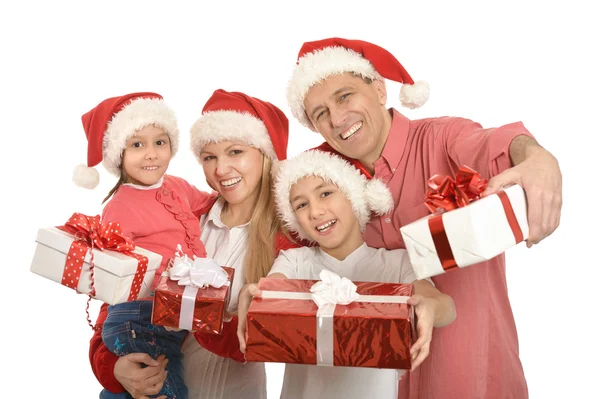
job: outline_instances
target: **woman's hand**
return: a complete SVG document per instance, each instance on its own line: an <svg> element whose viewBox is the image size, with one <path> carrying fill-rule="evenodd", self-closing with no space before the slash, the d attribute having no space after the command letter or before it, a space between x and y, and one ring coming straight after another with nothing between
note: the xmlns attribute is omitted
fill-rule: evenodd
<svg viewBox="0 0 600 399"><path fill-rule="evenodd" d="M147 354L143 353L132 353L119 358L114 367L114 375L118 382L136 399L148 399L149 396L158 394L162 388L166 378L166 372L165 368L168 362L164 355L161 355L155 360ZM158 398L166 399L166 395ZM148 367L141 367L145 365Z"/></svg>

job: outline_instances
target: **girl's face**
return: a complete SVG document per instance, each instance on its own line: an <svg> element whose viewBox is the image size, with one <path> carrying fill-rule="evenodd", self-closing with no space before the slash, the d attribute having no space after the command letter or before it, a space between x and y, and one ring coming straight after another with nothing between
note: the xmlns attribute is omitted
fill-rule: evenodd
<svg viewBox="0 0 600 399"><path fill-rule="evenodd" d="M356 243L362 240L359 223L353 210L350 202L338 188L335 184L324 181L321 177L310 176L302 179L292 186L290 193L290 201L299 225L310 238L318 243L326 252L337 251L344 252L344 248L356 248Z"/></svg>
<svg viewBox="0 0 600 399"><path fill-rule="evenodd" d="M224 141L217 143L211 143L206 145L200 154L200 158L206 178L210 186L221 194L225 201L232 205L238 205L246 203L254 205L260 192L260 186L262 175L264 155L261 151L253 147L234 141Z"/></svg>
<svg viewBox="0 0 600 399"><path fill-rule="evenodd" d="M149 125L137 131L134 136L127 141L125 150L123 152L122 166L125 173L125 182L146 186L152 185L158 182L165 173L169 165L171 158L171 147L169 137L163 129L152 125Z"/></svg>

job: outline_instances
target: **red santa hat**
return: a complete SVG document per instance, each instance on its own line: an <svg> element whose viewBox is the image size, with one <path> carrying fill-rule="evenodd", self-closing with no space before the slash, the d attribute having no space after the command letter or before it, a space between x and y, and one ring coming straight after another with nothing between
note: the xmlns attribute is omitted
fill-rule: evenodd
<svg viewBox="0 0 600 399"><path fill-rule="evenodd" d="M203 148L209 143L217 143L223 141L240 141L261 151L273 161L282 160L286 158L288 140L288 119L280 109L269 103L239 92L229 92L219 89L214 92L205 105L202 111L202 116L195 122L190 131L191 139L191 148L200 162L201 160L199 156Z"/></svg>
<svg viewBox="0 0 600 399"><path fill-rule="evenodd" d="M305 97L310 88L330 76L351 72L370 79L380 79L384 78L402 83L400 98L402 105L408 108L418 108L426 102L429 96L429 85L423 81L415 82L396 58L388 51L374 44L358 40L350 40L339 38L330 38L322 40L304 43L298 55L298 60L287 89L287 99L293 115L304 125L312 129L312 125L305 115L304 102Z"/></svg>
<svg viewBox="0 0 600 399"><path fill-rule="evenodd" d="M82 116L82 122L88 142L87 166L82 164L76 167L73 176L73 181L80 186L92 189L96 187L99 181L99 174L94 167L101 162L108 171L115 176L120 177L121 171L122 154L128 139L135 135L135 132L149 125L154 125L163 129L170 137L172 157L177 152L179 140L179 133L174 112L166 106L161 95L149 92L140 92L107 99Z"/></svg>
<svg viewBox="0 0 600 399"><path fill-rule="evenodd" d="M280 217L290 231L297 233L300 238L311 241L310 237L302 230L297 221L294 210L290 202L290 191L293 185L303 178L310 176L317 176L328 182L335 184L343 195L349 200L359 223L361 231L363 232L372 214L384 215L393 209L393 198L387 186L381 181L377 179L367 179L358 169L342 158L332 153L315 150L308 150L291 159L277 163L275 174L274 191L277 210Z"/></svg>

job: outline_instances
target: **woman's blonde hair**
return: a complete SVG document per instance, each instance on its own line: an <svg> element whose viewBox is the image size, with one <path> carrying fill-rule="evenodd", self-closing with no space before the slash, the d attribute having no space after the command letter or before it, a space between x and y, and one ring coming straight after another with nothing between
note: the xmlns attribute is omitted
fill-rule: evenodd
<svg viewBox="0 0 600 399"><path fill-rule="evenodd" d="M266 276L270 270L274 262L276 254L275 241L277 233L280 232L288 236L282 227L280 220L276 214L275 201L272 189L272 181L271 172L272 162L269 157L263 155L262 175L260 185L260 192L249 223L248 234L248 244L244 262L245 276L246 283L257 283L259 279Z"/></svg>

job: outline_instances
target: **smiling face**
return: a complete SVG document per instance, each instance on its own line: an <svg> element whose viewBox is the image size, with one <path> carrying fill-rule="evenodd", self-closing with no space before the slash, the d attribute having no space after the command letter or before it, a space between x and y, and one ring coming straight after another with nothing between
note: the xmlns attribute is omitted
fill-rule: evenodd
<svg viewBox="0 0 600 399"><path fill-rule="evenodd" d="M238 205L246 203L254 205L258 197L262 175L264 154L259 150L236 141L222 141L217 143L209 143L201 150L200 157L206 178L209 184L231 205Z"/></svg>
<svg viewBox="0 0 600 399"><path fill-rule="evenodd" d="M307 117L314 127L334 149L346 156L371 164L381 155L391 124L391 119L385 107L386 99L386 92L384 83L378 79L368 83L361 77L348 73L332 76L310 88L304 100L304 105Z"/></svg>
<svg viewBox="0 0 600 399"><path fill-rule="evenodd" d="M123 152L122 161L122 166L125 176L125 182L146 186L150 186L157 183L165 173L169 165L172 153L169 136L163 129L152 125L149 125L137 131L134 136L127 140L126 147Z"/></svg>
<svg viewBox="0 0 600 399"><path fill-rule="evenodd" d="M309 176L299 180L290 190L290 202L299 226L313 240L317 242L324 251L339 259L343 259L363 243L359 223L350 202L335 184L326 181L319 177Z"/></svg>

